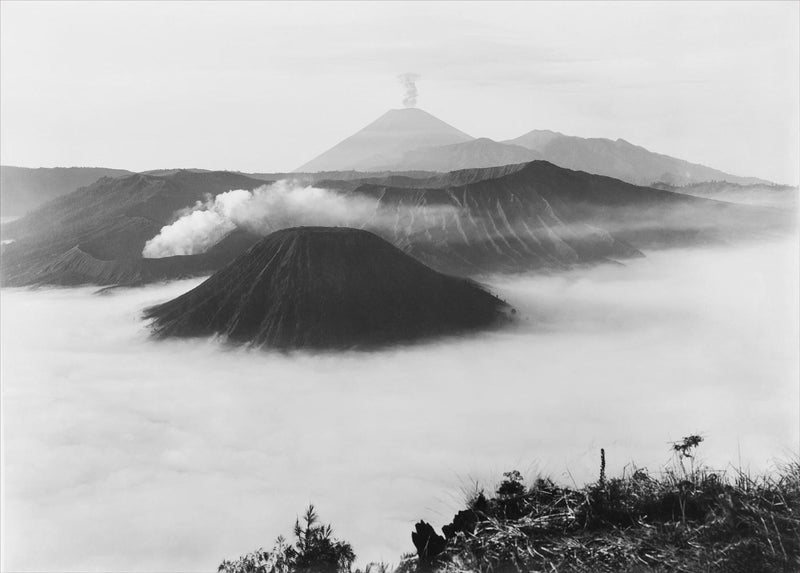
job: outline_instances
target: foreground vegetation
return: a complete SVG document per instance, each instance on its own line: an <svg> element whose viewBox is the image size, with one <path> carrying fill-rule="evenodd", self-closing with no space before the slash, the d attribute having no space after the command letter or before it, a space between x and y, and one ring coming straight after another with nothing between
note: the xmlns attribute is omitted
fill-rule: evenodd
<svg viewBox="0 0 800 573"><path fill-rule="evenodd" d="M702 441L701 436L689 436L673 445L674 464L657 477L637 468L617 478L608 479L605 474L605 453L601 451L600 479L581 488L564 487L541 477L528 487L518 471L509 472L494 493L476 492L440 535L429 523L418 522L411 537L417 553L404 556L394 573L429 572L631 572L727 572L756 573L800 571L800 464L795 461L777 469L771 475L753 477L741 471L719 472L695 465L695 451ZM280 537L271 551L260 550L220 565L219 571L226 573L350 573L356 556L349 544L335 539L330 526L319 525L312 506L295 526L293 546ZM386 565L371 564L363 571L390 571Z"/></svg>

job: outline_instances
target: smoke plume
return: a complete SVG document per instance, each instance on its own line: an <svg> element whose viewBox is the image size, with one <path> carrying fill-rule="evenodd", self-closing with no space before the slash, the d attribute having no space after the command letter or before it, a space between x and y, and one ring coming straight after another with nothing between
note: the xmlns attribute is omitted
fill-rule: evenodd
<svg viewBox="0 0 800 573"><path fill-rule="evenodd" d="M190 255L204 252L236 227L234 220L241 211L241 206L252 198L251 192L244 190L234 190L219 195L202 203L200 202L172 224L162 228L159 235L147 242L142 253L145 258L158 258L177 255Z"/></svg>
<svg viewBox="0 0 800 573"><path fill-rule="evenodd" d="M412 72L405 72L397 77L406 90L403 101L403 105L408 108L416 107L417 102L418 92L415 81L420 78L420 75Z"/></svg>
<svg viewBox="0 0 800 573"><path fill-rule="evenodd" d="M290 180L282 180L252 190L233 190L220 194L181 212L175 222L162 228L158 235L146 243L142 253L145 258L159 258L177 255L190 255L203 253L235 229L240 228L256 234L265 235L281 229L297 226L343 226L365 228L378 232L392 228L400 221L410 230L423 228L436 224L443 216L456 215L457 209L449 206L382 209L379 199L357 194L342 194L328 189L306 186Z"/></svg>

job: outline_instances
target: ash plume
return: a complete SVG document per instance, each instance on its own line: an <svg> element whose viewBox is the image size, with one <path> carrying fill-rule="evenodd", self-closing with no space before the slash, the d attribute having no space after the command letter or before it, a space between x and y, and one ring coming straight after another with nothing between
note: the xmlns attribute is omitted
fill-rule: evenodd
<svg viewBox="0 0 800 573"><path fill-rule="evenodd" d="M420 78L420 75L412 72L406 72L398 76L398 79L405 89L405 95L403 99L403 105L407 108L411 108L416 107L417 102L418 92L416 85L416 81Z"/></svg>

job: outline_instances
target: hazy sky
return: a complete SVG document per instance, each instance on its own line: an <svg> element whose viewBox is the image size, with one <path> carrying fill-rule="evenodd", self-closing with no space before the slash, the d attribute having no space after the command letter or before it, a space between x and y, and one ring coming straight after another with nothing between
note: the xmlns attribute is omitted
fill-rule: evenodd
<svg viewBox="0 0 800 573"><path fill-rule="evenodd" d="M735 173L796 184L800 179L800 3L511 3L189 3L1 3L0 161L4 164L30 166L92 165L140 170L171 167L194 167L264 171L292 170L402 102L403 92L396 75L407 71L419 73L419 106L471 135L503 140L537 128L584 136L619 137L648 148Z"/></svg>

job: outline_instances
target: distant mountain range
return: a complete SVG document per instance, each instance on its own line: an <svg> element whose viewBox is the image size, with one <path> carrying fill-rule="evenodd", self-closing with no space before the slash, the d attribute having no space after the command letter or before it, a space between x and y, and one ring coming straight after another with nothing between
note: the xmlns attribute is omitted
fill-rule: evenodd
<svg viewBox="0 0 800 573"><path fill-rule="evenodd" d="M416 177L469 169L495 167L545 160L562 167L607 176L638 185L648 186L662 184L675 188L720 181L741 185L773 185L767 181L752 177L742 177L651 151L620 139L582 138L545 130L533 130L515 139L499 142L484 138L476 139L419 108L392 109L373 122L291 173L263 173L243 174L266 182L291 176L312 183L322 180L355 180L368 176L381 177L394 173ZM33 169L0 165L0 211L3 217L18 217L55 198L92 183L101 177L118 177L130 175L130 171L115 169L74 167ZM146 175L164 176L187 171L198 173L209 172L202 169L162 169L142 172Z"/></svg>
<svg viewBox="0 0 800 573"><path fill-rule="evenodd" d="M545 130L535 130L503 143L525 147L538 154L540 158L566 168L609 176L639 185L649 185L660 182L678 186L707 181L726 181L739 184L764 184L770 182L752 177L742 177L665 155L649 151L643 147L634 145L622 139L582 138Z"/></svg>
<svg viewBox="0 0 800 573"><path fill-rule="evenodd" d="M545 130L533 130L515 139L499 142L484 138L475 139L419 109L410 108L390 111L371 124L302 166L296 171L311 172L324 170L393 171L423 170L443 172L479 167L491 167L540 159L571 169L608 176L639 185L650 185L657 182L680 185L709 181L726 181L739 184L769 184L765 180L734 175L708 167L654 152L620 139L582 138Z"/></svg>
<svg viewBox="0 0 800 573"><path fill-rule="evenodd" d="M131 171L112 169L77 167L63 168L29 168L10 166L0 166L0 213L4 219L20 217L56 198L73 192L82 187L90 185L105 177L118 178L133 175ZM310 185L320 180L352 180L365 177L363 172L350 171L325 171L314 173L304 173L290 172L241 174L265 182L269 182L287 178L298 179ZM167 176L179 173L211 173L212 171L198 168L184 169L175 168L144 171L141 175L152 176ZM423 177L434 175L434 172L412 171L397 172L400 176ZM373 174L378 177L387 176L396 172L380 171Z"/></svg>
<svg viewBox="0 0 800 573"><path fill-rule="evenodd" d="M496 272L520 272L544 268L560 268L639 256L644 248L744 238L752 233L774 232L786 226L792 215L781 210L740 206L631 184L607 177L565 169L542 160L524 164L457 171L445 174L367 176L362 179L328 180L317 183L340 193L368 198L376 204L384 224L373 229L371 216L353 226L369 229L437 271L463 276L479 276ZM0 260L0 285L9 286L44 284L134 284L209 273L225 265L261 238L247 230L236 229L203 254L143 259L144 244L175 220L181 210L231 189L254 189L264 184L264 180L228 172L179 171L165 175L134 174L118 178L107 177L52 201L20 219L0 226L0 237L13 243L3 245Z"/></svg>
<svg viewBox="0 0 800 573"><path fill-rule="evenodd" d="M3 242L0 281L3 285L58 284L134 284L211 272L220 268L260 238L257 234L238 228L202 254L146 259L141 256L145 243L174 221L181 210L233 189L253 190L269 182L287 178L368 199L376 205L384 222L379 228L368 218L354 225L377 232L388 241L436 270L462 276L556 268L641 255L641 249L670 245L726 240L783 228L793 218L798 189L772 185L753 178L739 177L652 152L620 140L584 139L547 131L534 131L507 142L473 138L423 111L413 109L393 110L303 167L302 172L245 174L194 169L169 169L138 173L97 168L30 169L2 166L2 216L29 214L0 227ZM735 205L731 202L780 207L768 209Z"/></svg>

